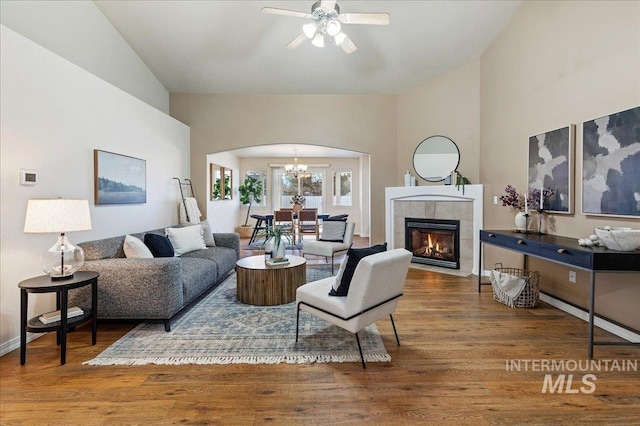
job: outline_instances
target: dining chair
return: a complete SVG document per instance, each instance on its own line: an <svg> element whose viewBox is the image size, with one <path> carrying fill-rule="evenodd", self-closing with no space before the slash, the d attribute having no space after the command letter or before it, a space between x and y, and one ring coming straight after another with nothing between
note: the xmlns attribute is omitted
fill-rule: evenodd
<svg viewBox="0 0 640 426"><path fill-rule="evenodd" d="M302 242L303 236L305 234L314 234L317 241L319 238L319 225L318 221L317 208L312 208L310 209L304 209L297 213L297 225L298 233L300 241Z"/></svg>
<svg viewBox="0 0 640 426"><path fill-rule="evenodd" d="M293 210L285 210L284 209L280 210L274 211L273 226L279 227L289 232L291 235L292 244L295 245L296 242L295 237L295 225L293 214Z"/></svg>

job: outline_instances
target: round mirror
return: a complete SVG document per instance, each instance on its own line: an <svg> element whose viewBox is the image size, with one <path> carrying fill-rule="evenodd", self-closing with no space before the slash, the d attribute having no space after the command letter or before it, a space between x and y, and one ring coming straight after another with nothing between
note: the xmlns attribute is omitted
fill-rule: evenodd
<svg viewBox="0 0 640 426"><path fill-rule="evenodd" d="M423 179L430 182L436 182L441 181L450 176L452 172L456 170L459 164L460 154L458 147L450 138L437 135L426 138L419 144L414 153L413 158L413 166L417 174Z"/></svg>

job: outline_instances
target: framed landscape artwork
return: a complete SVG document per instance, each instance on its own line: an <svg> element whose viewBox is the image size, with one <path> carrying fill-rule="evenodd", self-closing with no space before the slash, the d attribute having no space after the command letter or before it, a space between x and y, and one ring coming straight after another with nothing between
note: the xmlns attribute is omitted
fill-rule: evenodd
<svg viewBox="0 0 640 426"><path fill-rule="evenodd" d="M123 204L146 203L146 161L141 159L99 150L94 150L94 201L96 205L103 204Z"/></svg>
<svg viewBox="0 0 640 426"><path fill-rule="evenodd" d="M575 129L574 124L565 127L533 136L529 138L528 181L528 187L532 189L551 188L555 192L552 196L544 199L544 210L553 213L573 214L574 197L573 192Z"/></svg>
<svg viewBox="0 0 640 426"><path fill-rule="evenodd" d="M605 215L640 218L640 106L631 109L583 122L583 200L582 205L583 213L589 215Z"/></svg>

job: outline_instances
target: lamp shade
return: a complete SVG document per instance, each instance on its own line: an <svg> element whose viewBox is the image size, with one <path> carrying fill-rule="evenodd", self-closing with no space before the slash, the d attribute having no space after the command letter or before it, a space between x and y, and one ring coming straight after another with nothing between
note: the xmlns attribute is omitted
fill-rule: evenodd
<svg viewBox="0 0 640 426"><path fill-rule="evenodd" d="M41 255L40 262L44 272L48 274L54 280L72 279L74 273L84 265L84 254L81 248L70 243L65 233L73 231L91 230L91 222L88 200L60 199L33 199L28 201L24 230L25 233L56 233L60 234L55 244Z"/></svg>
<svg viewBox="0 0 640 426"><path fill-rule="evenodd" d="M28 201L24 230L25 233L62 233L74 231L82 231L91 229L91 221L88 200L68 199L59 199L32 199Z"/></svg>

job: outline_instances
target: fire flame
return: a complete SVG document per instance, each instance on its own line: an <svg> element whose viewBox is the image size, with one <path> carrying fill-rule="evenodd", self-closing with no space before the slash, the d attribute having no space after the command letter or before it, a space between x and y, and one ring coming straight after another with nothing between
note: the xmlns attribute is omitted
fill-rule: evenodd
<svg viewBox="0 0 640 426"><path fill-rule="evenodd" d="M431 234L429 234L426 246L427 246L427 253L430 254L436 253L440 253L442 249L441 248L439 243L437 242L434 243L431 238Z"/></svg>

